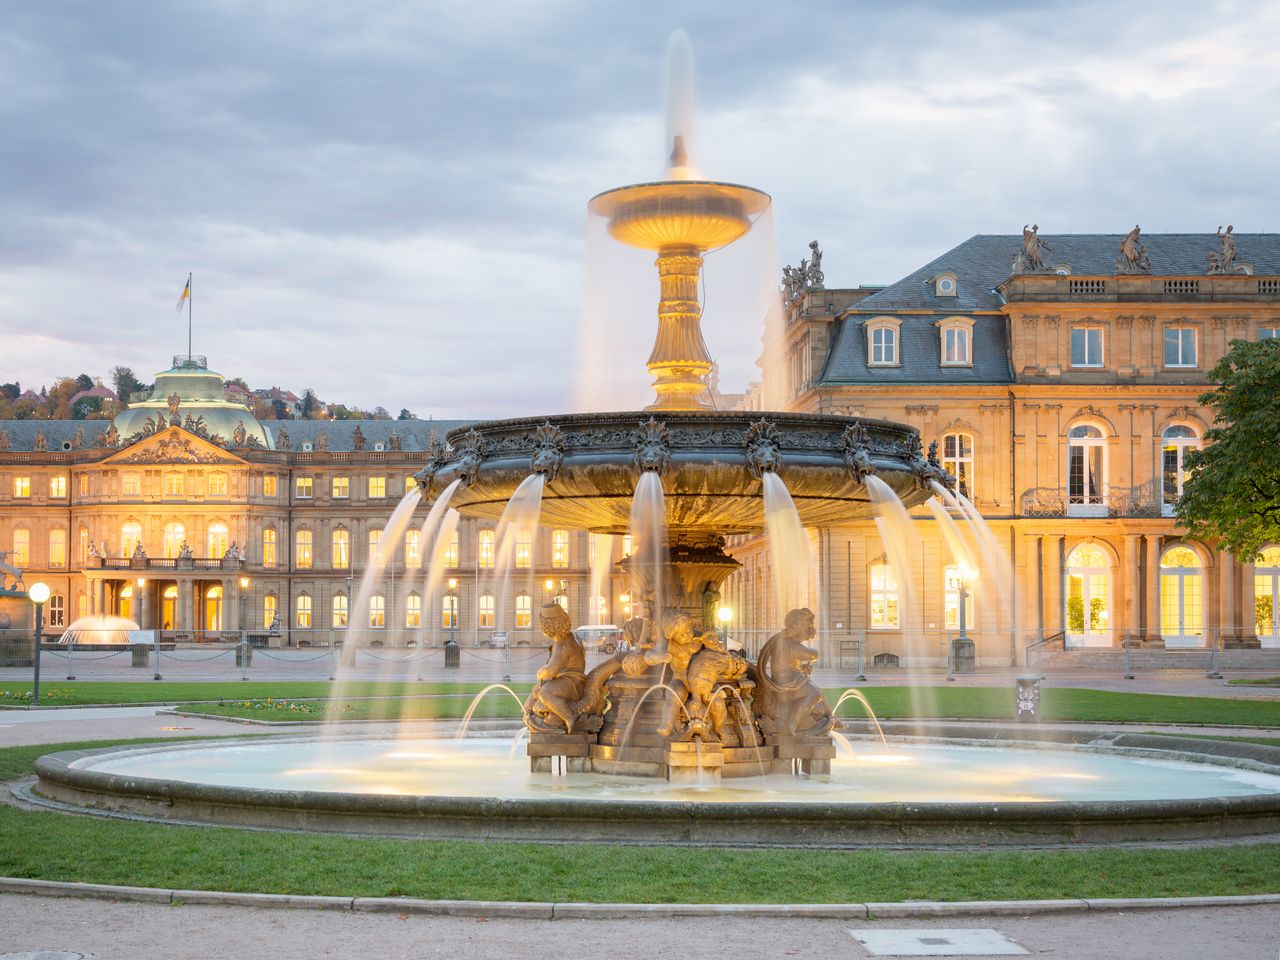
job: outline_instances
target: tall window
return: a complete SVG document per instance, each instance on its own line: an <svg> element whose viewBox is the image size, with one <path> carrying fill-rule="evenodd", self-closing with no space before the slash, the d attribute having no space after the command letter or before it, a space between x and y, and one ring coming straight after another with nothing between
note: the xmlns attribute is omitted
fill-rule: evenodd
<svg viewBox="0 0 1280 960"><path fill-rule="evenodd" d="M263 477L263 496L273 498L277 496L277 477L274 475L267 475Z"/></svg>
<svg viewBox="0 0 1280 960"><path fill-rule="evenodd" d="M161 617L162 629L170 630L175 628L178 597L178 588L176 584L167 585L161 595Z"/></svg>
<svg viewBox="0 0 1280 960"><path fill-rule="evenodd" d="M311 499L313 496L313 477L295 477L295 486L294 491L296 499Z"/></svg>
<svg viewBox="0 0 1280 960"><path fill-rule="evenodd" d="M141 524L137 522L129 522L122 525L121 530L121 557L131 557L141 540L142 530Z"/></svg>
<svg viewBox="0 0 1280 960"><path fill-rule="evenodd" d="M483 529L478 532L478 566L482 568L493 568L495 561L495 532L491 529Z"/></svg>
<svg viewBox="0 0 1280 960"><path fill-rule="evenodd" d="M1194 327L1166 326L1164 330L1164 366L1169 367L1195 367L1197 363L1197 331Z"/></svg>
<svg viewBox="0 0 1280 960"><path fill-rule="evenodd" d="M207 545L208 549L207 556L211 558L221 558L227 553L229 542L228 529L226 524L218 522L209 525L207 533Z"/></svg>
<svg viewBox="0 0 1280 960"><path fill-rule="evenodd" d="M531 530L519 530L516 535L515 552L515 567L520 568L531 568L533 555L533 534Z"/></svg>
<svg viewBox="0 0 1280 960"><path fill-rule="evenodd" d="M897 330L891 327L878 327L870 330L870 364L875 365L897 365Z"/></svg>
<svg viewBox="0 0 1280 960"><path fill-rule="evenodd" d="M459 598L455 595L449 594L441 597L441 609L442 613L441 626L445 629L456 629L458 625L458 606Z"/></svg>
<svg viewBox="0 0 1280 960"><path fill-rule="evenodd" d="M312 598L307 594L303 593L296 598L295 605L296 614L295 621L297 627L302 628L310 628L312 625Z"/></svg>
<svg viewBox="0 0 1280 960"><path fill-rule="evenodd" d="M1095 543L1082 543L1074 548L1067 557L1065 611L1067 642L1072 645L1110 645L1110 589L1111 567L1109 555Z"/></svg>
<svg viewBox="0 0 1280 960"><path fill-rule="evenodd" d="M967 498L972 498L973 440L972 435L961 433L945 435L943 439L943 454L942 461L944 468L956 479L958 492Z"/></svg>
<svg viewBox="0 0 1280 960"><path fill-rule="evenodd" d="M66 627L66 601L64 596L60 594L54 594L49 597L46 609L48 626L52 628Z"/></svg>
<svg viewBox="0 0 1280 960"><path fill-rule="evenodd" d="M295 566L300 569L311 569L313 564L313 533L309 530L297 530L295 536Z"/></svg>
<svg viewBox="0 0 1280 960"><path fill-rule="evenodd" d="M226 496L228 488L227 483L227 476L224 474L213 474L208 477L208 496Z"/></svg>
<svg viewBox="0 0 1280 960"><path fill-rule="evenodd" d="M622 558L624 559L630 557L633 551L633 539L632 535L628 534L623 536L622 543Z"/></svg>
<svg viewBox="0 0 1280 960"><path fill-rule="evenodd" d="M277 563L277 545L278 535L276 529L267 527L263 529L262 540L262 562L264 567L275 567Z"/></svg>
<svg viewBox="0 0 1280 960"><path fill-rule="evenodd" d="M213 585L206 590L205 599L205 623L204 627L206 631L221 631L223 627L223 591L221 585Z"/></svg>
<svg viewBox="0 0 1280 960"><path fill-rule="evenodd" d="M1197 434L1192 428L1184 425L1172 425L1164 431L1162 439L1161 469L1162 489L1162 508L1164 516L1173 516L1176 504L1182 493L1185 477L1184 460L1187 450L1197 448L1199 443Z"/></svg>
<svg viewBox="0 0 1280 960"><path fill-rule="evenodd" d="M49 531L49 558L48 562L50 567L65 567L67 562L67 530L59 528L54 528Z"/></svg>
<svg viewBox="0 0 1280 960"><path fill-rule="evenodd" d="M263 597L263 629L270 629L273 625L278 615L278 599L276 595L268 593Z"/></svg>
<svg viewBox="0 0 1280 960"><path fill-rule="evenodd" d="M493 595L488 594L484 594L479 597L478 610L478 626L485 627L491 628L495 626L495 599Z"/></svg>
<svg viewBox="0 0 1280 960"><path fill-rule="evenodd" d="M569 548L570 538L568 529L554 529L551 535L551 567L556 568L567 568L569 564Z"/></svg>
<svg viewBox="0 0 1280 960"><path fill-rule="evenodd" d="M380 499L386 497L386 476L379 477L368 477L368 497L372 499Z"/></svg>
<svg viewBox="0 0 1280 960"><path fill-rule="evenodd" d="M1255 561L1255 574L1254 585L1256 630L1261 647L1269 648L1280 647L1280 547L1272 546L1264 549Z"/></svg>
<svg viewBox="0 0 1280 960"><path fill-rule="evenodd" d="M182 545L186 540L186 530L183 524L176 522L165 524L163 544L163 554L166 559L178 558Z"/></svg>
<svg viewBox="0 0 1280 960"><path fill-rule="evenodd" d="M60 499L67 497L67 478L63 476L54 476L49 479L49 497L53 499Z"/></svg>
<svg viewBox="0 0 1280 960"><path fill-rule="evenodd" d="M369 613L369 628L384 628L386 624L386 603L385 596L379 594L375 594L370 598Z"/></svg>
<svg viewBox="0 0 1280 960"><path fill-rule="evenodd" d="M331 495L333 499L345 499L349 498L349 478L345 476L334 476L331 482Z"/></svg>
<svg viewBox="0 0 1280 960"><path fill-rule="evenodd" d="M1199 646L1203 644L1203 573L1200 558L1193 549L1179 544L1167 549L1160 560L1161 631L1166 647Z"/></svg>
<svg viewBox="0 0 1280 960"><path fill-rule="evenodd" d="M368 562L372 564L379 559L383 530L379 529L371 529L368 534Z"/></svg>
<svg viewBox="0 0 1280 960"><path fill-rule="evenodd" d="M336 593L332 599L332 627L335 629L344 629L348 627L349 621L349 601L348 596L344 593Z"/></svg>
<svg viewBox="0 0 1280 960"><path fill-rule="evenodd" d="M884 562L878 562L871 565L869 573L870 580L871 628L876 629L897 629L900 623L898 586L890 566Z"/></svg>
<svg viewBox="0 0 1280 960"><path fill-rule="evenodd" d="M529 594L521 593L515 597L515 628L526 629L532 626L532 599Z"/></svg>
<svg viewBox="0 0 1280 960"><path fill-rule="evenodd" d="M79 495L86 498L90 492L90 476L86 473L80 473L77 479L77 486Z"/></svg>
<svg viewBox="0 0 1280 960"><path fill-rule="evenodd" d="M421 568L420 530L408 530L405 534L405 566L410 569Z"/></svg>
<svg viewBox="0 0 1280 960"><path fill-rule="evenodd" d="M1071 365L1075 367L1095 368L1103 366L1103 330L1099 327L1080 326L1071 328L1070 337Z"/></svg>
<svg viewBox="0 0 1280 960"><path fill-rule="evenodd" d="M117 615L126 618L132 618L134 591L133 582L128 582L119 591L117 595Z"/></svg>
<svg viewBox="0 0 1280 960"><path fill-rule="evenodd" d="M350 565L350 532L340 528L332 530L331 539L331 566L335 569L347 569Z"/></svg>
<svg viewBox="0 0 1280 960"><path fill-rule="evenodd" d="M25 568L29 566L31 561L30 544L30 531L24 528L16 528L13 532L12 552L9 559L12 564L20 568Z"/></svg>
<svg viewBox="0 0 1280 960"><path fill-rule="evenodd" d="M23 499L30 498L31 494L31 486L30 477L26 476L14 477L13 484L13 497Z"/></svg>
<svg viewBox="0 0 1280 960"><path fill-rule="evenodd" d="M411 593L406 597L405 620L405 626L408 628L416 628L421 626L422 622L422 601L421 596L416 593Z"/></svg>
<svg viewBox="0 0 1280 960"><path fill-rule="evenodd" d="M1082 516L1105 515L1105 440L1100 429L1091 425L1080 425L1070 429L1068 436L1068 505L1070 514Z"/></svg>
<svg viewBox="0 0 1280 960"><path fill-rule="evenodd" d="M971 364L971 331L965 327L955 326L948 326L942 330L943 343L942 360L943 365L952 366L966 366Z"/></svg>
<svg viewBox="0 0 1280 960"><path fill-rule="evenodd" d="M184 492L184 474L175 472L166 474L164 478L164 494L167 496L182 496Z"/></svg>
<svg viewBox="0 0 1280 960"><path fill-rule="evenodd" d="M82 564L86 563L88 559L90 542L88 529L84 527L80 527L78 533L78 561Z"/></svg>
<svg viewBox="0 0 1280 960"><path fill-rule="evenodd" d="M413 491L418 484L413 476L407 476L405 479L405 488L404 492L408 493Z"/></svg>
<svg viewBox="0 0 1280 960"><path fill-rule="evenodd" d="M459 532L455 529L451 534L445 546L444 555L444 562L447 567L452 568L458 567L460 562L460 556L459 551L460 547Z"/></svg>
<svg viewBox="0 0 1280 960"><path fill-rule="evenodd" d="M137 474L124 474L122 477L122 496L129 497L135 497L141 495L141 477Z"/></svg>

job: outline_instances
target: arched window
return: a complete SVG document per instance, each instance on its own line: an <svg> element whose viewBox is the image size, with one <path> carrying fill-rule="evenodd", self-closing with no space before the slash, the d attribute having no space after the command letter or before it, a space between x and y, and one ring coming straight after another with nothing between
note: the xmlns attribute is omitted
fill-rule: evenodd
<svg viewBox="0 0 1280 960"><path fill-rule="evenodd" d="M134 591L134 587L132 582L127 582L119 591L117 595L118 616L128 619L132 619Z"/></svg>
<svg viewBox="0 0 1280 960"><path fill-rule="evenodd" d="M871 565L869 572L870 590L870 624L873 629L897 629L900 623L898 585L889 564L882 561Z"/></svg>
<svg viewBox="0 0 1280 960"><path fill-rule="evenodd" d="M478 626L490 628L495 627L495 599L493 595L489 594L484 594L479 597L478 609Z"/></svg>
<svg viewBox="0 0 1280 960"><path fill-rule="evenodd" d="M307 629L311 628L312 624L312 598L307 594L303 593L298 595L295 602L295 608L296 612L295 621L297 627Z"/></svg>
<svg viewBox="0 0 1280 960"><path fill-rule="evenodd" d="M446 629L456 629L458 625L458 608L459 598L454 594L449 594L441 597L441 626Z"/></svg>
<svg viewBox="0 0 1280 960"><path fill-rule="evenodd" d="M186 540L186 530L182 523L172 522L165 525L164 529L163 550L164 557L168 559L178 558L182 545Z"/></svg>
<svg viewBox="0 0 1280 960"><path fill-rule="evenodd" d="M533 555L533 534L531 530L522 529L517 532L515 544L515 567L520 568L531 568Z"/></svg>
<svg viewBox="0 0 1280 960"><path fill-rule="evenodd" d="M1068 514L1072 516L1105 516L1106 453L1105 440L1100 429L1091 425L1085 424L1072 427L1068 434L1068 461L1067 468Z"/></svg>
<svg viewBox="0 0 1280 960"><path fill-rule="evenodd" d="M373 529L369 531L368 538L369 551L368 556L368 561L371 565L379 560L383 530L379 529Z"/></svg>
<svg viewBox="0 0 1280 960"><path fill-rule="evenodd" d="M142 530L141 524L137 522L127 522L121 526L121 556L126 558L131 557L141 542Z"/></svg>
<svg viewBox="0 0 1280 960"><path fill-rule="evenodd" d="M478 566L482 568L493 568L495 561L495 532L491 529L481 529L478 533Z"/></svg>
<svg viewBox="0 0 1280 960"><path fill-rule="evenodd" d="M226 554L229 544L228 529L226 524L218 522L209 525L207 533L207 557L212 558L221 558Z"/></svg>
<svg viewBox="0 0 1280 960"><path fill-rule="evenodd" d="M966 591L964 609L966 630L972 629L975 625L974 614L975 610L972 578L970 574L967 584L963 582L961 567L950 565L944 569L944 628L950 630L960 629L960 589L963 584Z"/></svg>
<svg viewBox="0 0 1280 960"><path fill-rule="evenodd" d="M460 563L460 550L459 533L455 528L451 533L444 552L444 562L447 567L452 568L458 567Z"/></svg>
<svg viewBox="0 0 1280 960"><path fill-rule="evenodd" d="M1202 564L1196 551L1184 545L1174 545L1165 551L1160 561L1161 631L1166 647L1194 647L1203 645L1204 584Z"/></svg>
<svg viewBox="0 0 1280 960"><path fill-rule="evenodd" d="M1187 450L1198 448L1199 440L1196 430L1184 425L1173 425L1165 429L1162 438L1161 469L1162 497L1162 511L1165 516L1173 516L1176 504L1181 495L1185 478L1184 459Z"/></svg>
<svg viewBox="0 0 1280 960"><path fill-rule="evenodd" d="M278 536L277 531L273 528L268 527L263 529L262 540L262 563L264 567L275 567L277 563L277 542Z"/></svg>
<svg viewBox="0 0 1280 960"><path fill-rule="evenodd" d="M943 437L942 465L956 479L958 493L971 500L973 487L973 437L966 433L950 433Z"/></svg>
<svg viewBox="0 0 1280 960"><path fill-rule="evenodd" d="M938 322L940 338L941 366L972 366L972 331L974 323L973 318L961 317L950 317Z"/></svg>
<svg viewBox="0 0 1280 960"><path fill-rule="evenodd" d="M333 569L347 569L350 565L350 534L348 530L341 528L335 528L331 534L331 565Z"/></svg>
<svg viewBox="0 0 1280 960"><path fill-rule="evenodd" d="M300 569L310 569L313 564L313 531L301 529L295 532L295 566Z"/></svg>
<svg viewBox="0 0 1280 960"><path fill-rule="evenodd" d="M532 600L529 594L521 593L515 597L515 627L521 629L527 629L531 627L532 623Z"/></svg>
<svg viewBox="0 0 1280 960"><path fill-rule="evenodd" d="M568 529L554 529L551 534L551 567L556 568L568 568L570 560L570 538Z"/></svg>
<svg viewBox="0 0 1280 960"><path fill-rule="evenodd" d="M375 594L370 598L369 605L369 627L377 629L384 628L386 624L386 603L385 596L379 594Z"/></svg>
<svg viewBox="0 0 1280 960"><path fill-rule="evenodd" d="M867 345L867 361L869 366L897 366L899 362L898 335L900 322L897 318L881 317L870 320L866 325Z"/></svg>
<svg viewBox="0 0 1280 960"><path fill-rule="evenodd" d="M1074 646L1091 645L1110 645L1111 562L1106 550L1093 543L1082 543L1073 549L1067 558L1066 575L1065 616L1067 643Z"/></svg>
<svg viewBox="0 0 1280 960"><path fill-rule="evenodd" d="M410 593L406 598L405 626L408 628L419 628L422 624L422 599L420 595L416 593Z"/></svg>
<svg viewBox="0 0 1280 960"><path fill-rule="evenodd" d="M205 599L205 631L221 631L223 627L223 591L221 585L212 585L206 590Z"/></svg>
<svg viewBox="0 0 1280 960"><path fill-rule="evenodd" d="M336 593L332 598L332 628L337 629L346 629L349 624L349 597L344 593Z"/></svg>
<svg viewBox="0 0 1280 960"><path fill-rule="evenodd" d="M27 528L14 528L12 550L9 560L12 564L20 568L25 568L29 566L31 561L30 542L30 532Z"/></svg>
<svg viewBox="0 0 1280 960"><path fill-rule="evenodd" d="M405 567L411 569L421 568L420 530L408 530L405 534L404 548L405 552Z"/></svg>
<svg viewBox="0 0 1280 960"><path fill-rule="evenodd" d="M179 591L176 584L168 584L161 593L161 619L162 629L167 630L176 629L176 609Z"/></svg>
<svg viewBox="0 0 1280 960"><path fill-rule="evenodd" d="M269 593L264 596L263 601L263 628L268 630L273 627L278 616L278 599L275 594Z"/></svg>
<svg viewBox="0 0 1280 960"><path fill-rule="evenodd" d="M1280 647L1280 547L1274 545L1264 549L1255 561L1254 589L1256 630L1261 646L1269 648Z"/></svg>

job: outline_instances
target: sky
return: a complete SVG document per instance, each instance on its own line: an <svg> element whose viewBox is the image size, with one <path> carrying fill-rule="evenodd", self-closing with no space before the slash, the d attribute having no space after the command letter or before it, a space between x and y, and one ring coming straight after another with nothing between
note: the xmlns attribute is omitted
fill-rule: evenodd
<svg viewBox="0 0 1280 960"><path fill-rule="evenodd" d="M186 350L187 322L174 308L188 273L194 274L193 347L214 369L257 386L313 387L323 399L441 418L528 416L576 409L583 366L619 370L619 403L642 404L657 285L649 257L616 251L587 218L586 201L603 189L658 178L665 164L664 77L669 36L683 28L692 46L696 79L694 162L711 178L752 185L772 195L772 214L743 247L707 257L705 331L726 391L755 380L765 299L779 264L797 262L817 238L829 287L892 282L975 233L1015 233L1035 221L1043 233L1209 231L1230 222L1242 233L1280 230L1276 168L1280 150L1280 4L1235 3L765 2L685 2L300 0L0 0L0 353L0 380L36 384L126 364L145 381Z"/></svg>

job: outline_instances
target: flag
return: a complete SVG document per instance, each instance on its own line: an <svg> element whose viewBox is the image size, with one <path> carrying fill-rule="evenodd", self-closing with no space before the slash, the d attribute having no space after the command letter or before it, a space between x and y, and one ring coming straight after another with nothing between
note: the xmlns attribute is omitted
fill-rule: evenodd
<svg viewBox="0 0 1280 960"><path fill-rule="evenodd" d="M176 308L178 312L180 312L184 304L191 297L191 278L190 275L181 294Z"/></svg>

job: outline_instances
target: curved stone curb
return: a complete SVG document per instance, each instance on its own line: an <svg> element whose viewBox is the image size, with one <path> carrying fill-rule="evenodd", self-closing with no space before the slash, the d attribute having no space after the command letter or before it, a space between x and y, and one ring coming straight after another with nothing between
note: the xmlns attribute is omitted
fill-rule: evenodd
<svg viewBox="0 0 1280 960"><path fill-rule="evenodd" d="M534 920L711 917L836 919L841 920L917 919L944 916L1023 916L1075 912L1280 905L1280 894L1190 897L936 902L930 901L875 902L838 904L673 904L431 900L401 897L371 898L180 890L0 877L0 893L190 905L214 905L469 917L497 917Z"/></svg>

